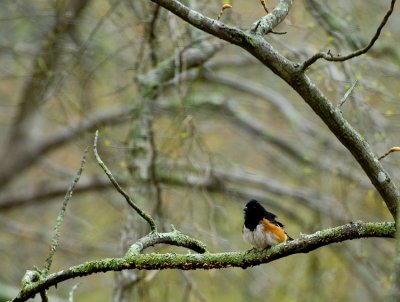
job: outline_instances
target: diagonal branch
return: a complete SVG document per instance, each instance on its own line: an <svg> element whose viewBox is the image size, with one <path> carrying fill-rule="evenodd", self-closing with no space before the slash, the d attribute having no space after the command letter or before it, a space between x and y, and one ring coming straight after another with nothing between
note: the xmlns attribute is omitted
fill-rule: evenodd
<svg viewBox="0 0 400 302"><path fill-rule="evenodd" d="M84 166L86 162L86 158L89 148L86 149L82 158L79 170L78 170L77 174L72 183L68 189L66 194L60 211L57 217L56 222L54 228L52 241L49 254L45 262L45 266L42 273L45 277L48 273L52 264L53 257L58 247L60 239L60 231L61 227L65 214L68 203L71 198L77 184L82 174Z"/></svg>
<svg viewBox="0 0 400 302"><path fill-rule="evenodd" d="M128 254L123 258L110 258L93 261L88 262L65 269L50 275L43 279L30 283L26 284L17 297L11 301L16 302L25 301L34 296L38 293L68 279L90 275L95 273L111 271L119 271L127 269L153 270L170 269L181 269L185 270L206 269L204 270L233 267L239 267L244 269L249 267L268 263L293 254L304 253L308 253L324 246L331 244L359 238L376 237L393 238L395 234L395 224L390 222L374 223L355 222L317 232L310 235L304 235L299 239L281 244L266 250L253 250L246 252L209 253L199 254L178 254L174 253L160 254L138 254L134 252ZM170 233L161 233L168 237L170 241L179 241L179 233L172 232ZM164 242L165 238L163 238L160 243Z"/></svg>
<svg viewBox="0 0 400 302"><path fill-rule="evenodd" d="M148 222L152 232L157 232L157 227L155 222L151 216L149 215L136 204L131 198L122 188L115 179L105 164L101 159L99 155L97 150L98 134L98 130L97 130L95 135L94 146L93 144L93 149L95 156L97 162L106 174L110 180L113 185L121 195L125 198L128 203L142 218Z"/></svg>
<svg viewBox="0 0 400 302"><path fill-rule="evenodd" d="M278 52L260 35L238 29L206 17L195 11L185 6L177 0L150 0L161 5L176 15L194 26L219 38L241 47L249 52L279 77L285 81L294 89L322 120L328 127L331 131L350 152L360 165L385 202L393 217L396 217L397 207L397 202L400 197L396 186L389 175L380 164L370 146L367 142L348 122L343 116L339 109L334 107L332 103L314 83L305 75L304 70L300 64L293 63Z"/></svg>

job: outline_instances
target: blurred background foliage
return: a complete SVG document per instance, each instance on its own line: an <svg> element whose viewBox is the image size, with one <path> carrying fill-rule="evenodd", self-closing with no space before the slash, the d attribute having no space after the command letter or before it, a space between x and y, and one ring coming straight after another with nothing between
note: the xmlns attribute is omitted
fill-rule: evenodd
<svg viewBox="0 0 400 302"><path fill-rule="evenodd" d="M100 153L115 176L142 205L155 216L161 229L167 230L170 224L207 244L211 252L245 250L250 248L241 239L242 209L248 198L257 198L285 224L288 233L294 237L351 221L382 221L392 219L383 202L353 158L298 96L282 81L244 51L200 32L149 1L128 0L90 1L5 0L0 2L0 140L1 144L0 177L0 300L6 300L16 295L25 270L43 266L48 253L53 226L65 193L77 170L84 148L92 144L94 129L100 128ZM291 256L256 268L206 271L131 271L95 275L65 282L50 290L53 301L66 301L71 293L79 301L263 301L377 301L389 293L394 241L382 239L363 239L325 247L310 254ZM400 17L397 7L379 41L368 54L345 63L317 62L307 73L335 104L339 104L347 90L357 81L357 85L342 108L344 115L371 145L377 155L382 155L391 147L399 144ZM54 260L53 272L93 259L122 256L129 245L148 231L146 224L136 216L111 186L91 156L69 206L62 230L61 244ZM389 1L333 1L297 0L288 17L276 30L287 31L286 35L269 35L265 38L289 59L300 62L321 50L344 54L367 44L389 6ZM247 29L265 13L258 0L245 1L234 0L220 19L227 24ZM222 0L185 0L185 4L214 19L221 9ZM394 153L382 161L398 185L400 156ZM187 252L178 248L166 246L154 248L159 252ZM271 10L277 2L268 0L267 5Z"/></svg>

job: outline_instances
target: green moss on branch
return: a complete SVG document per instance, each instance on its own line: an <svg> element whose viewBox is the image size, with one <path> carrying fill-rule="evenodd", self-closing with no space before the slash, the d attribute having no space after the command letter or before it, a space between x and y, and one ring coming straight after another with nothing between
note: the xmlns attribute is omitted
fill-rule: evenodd
<svg viewBox="0 0 400 302"><path fill-rule="evenodd" d="M395 225L393 222L371 223L355 222L333 228L320 231L310 235L304 235L299 239L281 244L265 250L254 250L243 252L188 254L176 254L172 253L160 254L151 253L147 254L137 254L135 248L131 248L124 258L111 258L87 262L53 274L48 275L47 277L25 285L18 296L12 301L25 301L36 294L65 280L101 272L114 271L120 271L126 269L155 270L172 269L192 270L197 269L217 269L233 267L240 267L244 269L248 267L268 263L273 261L293 254L302 253L307 253L323 246L348 240L370 237L378 237L393 238L395 234ZM175 230L169 233L162 233L157 243L156 237L151 237L151 234L141 239L144 247L150 242L154 244L159 243L164 243L165 237L171 237L167 240L177 242L173 237L177 236L186 240L188 237Z"/></svg>

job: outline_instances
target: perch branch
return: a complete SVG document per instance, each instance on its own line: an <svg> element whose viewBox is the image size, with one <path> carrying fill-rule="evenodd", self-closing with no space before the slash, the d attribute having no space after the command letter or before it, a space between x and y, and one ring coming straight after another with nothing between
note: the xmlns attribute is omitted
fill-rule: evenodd
<svg viewBox="0 0 400 302"><path fill-rule="evenodd" d="M137 251L130 250L124 258L110 258L93 261L91 261L62 270L56 273L51 274L45 278L27 283L16 298L11 302L18 302L25 301L46 289L66 280L101 272L114 271L119 271L127 269L153 270L174 269L190 270L201 269L207 270L234 267L246 268L271 262L284 257L294 254L311 252L321 247L331 244L359 238L376 237L393 238L395 234L395 224L391 222L371 223L356 222L320 231L310 235L304 235L299 239L275 246L269 249L261 250L254 250L243 252L210 253L196 254L178 254L174 253L158 254L137 254ZM169 233L160 233L166 236L170 236L168 240L180 242L180 234L173 231ZM146 246L146 240L150 241L155 238L151 236L145 236L141 245ZM165 238L155 239L161 243L165 242Z"/></svg>

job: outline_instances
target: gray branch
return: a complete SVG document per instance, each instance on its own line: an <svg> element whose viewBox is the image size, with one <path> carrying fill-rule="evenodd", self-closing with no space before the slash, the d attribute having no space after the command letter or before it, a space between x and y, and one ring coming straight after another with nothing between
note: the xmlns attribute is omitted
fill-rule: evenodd
<svg viewBox="0 0 400 302"><path fill-rule="evenodd" d="M152 0L194 26L210 34L237 45L249 52L279 77L285 81L293 88L324 122L331 131L350 152L360 165L385 202L393 217L396 217L397 207L397 202L399 198L399 194L397 188L389 175L377 159L369 144L365 140L347 121L343 116L339 109L334 107L332 103L312 81L305 75L304 70L301 65L290 61L278 52L265 40L263 36L228 26L220 22L204 16L184 5L176 0ZM278 5L284 6L293 2L281 0Z"/></svg>

